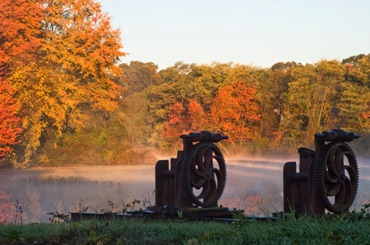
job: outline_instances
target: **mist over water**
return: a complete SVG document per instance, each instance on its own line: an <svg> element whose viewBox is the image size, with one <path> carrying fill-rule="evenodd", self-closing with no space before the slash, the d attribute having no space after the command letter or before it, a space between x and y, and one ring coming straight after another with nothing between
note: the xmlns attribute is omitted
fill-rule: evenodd
<svg viewBox="0 0 370 245"><path fill-rule="evenodd" d="M137 166L112 166L41 168L34 168L23 170L0 170L0 222L6 218L8 222L16 216L16 205L22 212L23 223L32 223L47 222L51 216L46 213L57 211L64 214L80 211L84 208L89 207L88 211L93 212L109 211L118 212L136 199L142 202L135 205L135 209L144 208L151 205L155 205L154 191L155 181L154 165L141 165ZM277 160L250 160L242 158L231 158L226 160L227 170L227 180L225 190L218 204L225 207L243 209L247 215L270 215L274 212L282 211L283 207L282 197L283 193L283 165L288 161L298 161L297 159ZM359 210L363 204L370 202L370 160L358 158L360 177L359 191L353 209ZM18 199L19 205L15 204Z"/></svg>
<svg viewBox="0 0 370 245"><path fill-rule="evenodd" d="M120 211L128 204L136 199L150 201L154 204L154 195L152 195L154 188L154 165L152 166L122 166L70 167L46 168L34 168L23 170L0 170L0 177L1 191L9 194L12 196L2 201L15 202L17 199L23 211L24 221L28 223L39 222L47 222L51 216L45 214L57 211L64 214L81 211L83 208L88 207L90 212L100 211ZM114 203L113 210L108 202Z"/></svg>

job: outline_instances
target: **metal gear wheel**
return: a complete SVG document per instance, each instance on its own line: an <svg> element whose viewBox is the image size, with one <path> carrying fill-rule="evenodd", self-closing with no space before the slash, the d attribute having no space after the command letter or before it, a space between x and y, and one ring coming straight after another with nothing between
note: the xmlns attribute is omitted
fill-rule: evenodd
<svg viewBox="0 0 370 245"><path fill-rule="evenodd" d="M315 172L316 188L318 197L322 202L327 210L334 213L340 213L347 212L353 203L357 193L359 180L358 166L356 158L352 150L348 144L340 142L334 142L327 145L319 156L316 163Z"/></svg>
<svg viewBox="0 0 370 245"><path fill-rule="evenodd" d="M224 190L226 182L226 164L222 153L218 147L215 144L202 142L195 145L193 149L187 153L182 164L182 183L185 191L195 205L203 207L213 207L217 205L217 202L221 196Z"/></svg>

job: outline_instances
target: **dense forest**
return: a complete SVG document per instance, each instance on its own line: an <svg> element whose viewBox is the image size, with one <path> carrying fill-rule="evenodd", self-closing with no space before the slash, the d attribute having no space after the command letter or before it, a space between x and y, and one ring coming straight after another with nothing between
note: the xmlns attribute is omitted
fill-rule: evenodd
<svg viewBox="0 0 370 245"><path fill-rule="evenodd" d="M303 64L296 62L278 62L270 68L264 68L232 63L190 64L179 62L168 68L159 70L156 64L137 61L125 64L120 30L112 28L109 15L103 12L99 3L93 0L1 0L0 5L0 165L14 167L112 164L140 164L155 163L156 157L162 154L174 154L181 146L180 135L187 132L207 130L227 135L230 139L221 143L224 153L230 155L239 153L260 154L269 153L282 154L295 153L298 146L312 147L314 134L328 129L339 128L356 132L362 137L358 142L358 150L365 155L370 143L370 54L356 54L343 60L321 60L314 64Z"/></svg>

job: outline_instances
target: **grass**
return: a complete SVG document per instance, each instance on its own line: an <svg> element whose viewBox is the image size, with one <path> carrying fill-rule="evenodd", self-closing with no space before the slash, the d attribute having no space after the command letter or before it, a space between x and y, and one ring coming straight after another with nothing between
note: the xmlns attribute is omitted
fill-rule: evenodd
<svg viewBox="0 0 370 245"><path fill-rule="evenodd" d="M231 224L215 222L189 222L185 220L147 221L143 219L133 219L105 221L93 220L54 224L0 225L0 244L229 244L350 244L370 244L370 233L368 229L370 222L368 217L361 218L348 215L338 216L328 219L315 219L308 217L304 217L296 219L292 216L288 215L275 221L259 221L251 219L241 219Z"/></svg>

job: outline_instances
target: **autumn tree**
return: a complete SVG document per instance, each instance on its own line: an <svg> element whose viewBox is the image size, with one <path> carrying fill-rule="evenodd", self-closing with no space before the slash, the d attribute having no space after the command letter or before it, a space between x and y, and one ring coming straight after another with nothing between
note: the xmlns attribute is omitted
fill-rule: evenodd
<svg viewBox="0 0 370 245"><path fill-rule="evenodd" d="M159 77L157 84L149 87L146 91L147 98L149 102L148 115L150 115L150 123L153 129L152 133L148 141L151 147L163 149L168 148L168 143L163 139L162 135L165 130L164 124L168 122L170 113L169 112L171 106L177 103L182 103L186 102L188 96L187 91L189 88L189 79L188 75L190 66L181 62L177 62L174 66L165 69L158 72Z"/></svg>
<svg viewBox="0 0 370 245"><path fill-rule="evenodd" d="M92 0L74 1L62 0L58 1L50 0L40 0L36 2L43 12L41 26L37 31L41 31L40 44L37 48L37 58L32 60L26 60L24 64L13 69L9 79L18 92L16 98L22 103L21 114L24 129L25 157L20 165L27 165L35 152L41 145L41 137L52 139L59 139L65 130L71 128L77 129L82 127L87 119L89 110L101 110L111 112L117 107L115 100L117 93L117 86L113 79L120 74L120 69L117 65L120 56L125 54L121 52L120 31L112 29L109 16L101 11L100 4Z"/></svg>
<svg viewBox="0 0 370 245"><path fill-rule="evenodd" d="M9 73L16 67L24 64L23 62L33 59L36 52L40 44L42 12L41 6L36 1L30 0L2 0L0 3L0 77L4 79L10 75Z"/></svg>
<svg viewBox="0 0 370 245"><path fill-rule="evenodd" d="M203 130L209 131L211 126L211 121L210 123L211 118L210 113L207 113L204 109L198 102L194 100L190 100L188 107L188 115L191 126L190 127L190 131L200 132L201 131L205 131Z"/></svg>
<svg viewBox="0 0 370 245"><path fill-rule="evenodd" d="M35 59L36 52L40 45L42 11L41 6L34 1L28 0L19 0L15 1L9 0L0 1L0 90L1 130L0 142L1 147L0 159L7 160L17 144L21 143L20 133L22 132L19 115L21 103L15 97L18 93L17 88L10 83L9 79L13 74L14 70L18 67L23 66L30 60Z"/></svg>
<svg viewBox="0 0 370 245"><path fill-rule="evenodd" d="M14 146L20 143L20 135L22 131L20 124L20 119L17 114L21 105L16 101L13 96L15 91L13 87L6 82L0 79L0 162L3 162L8 159L13 151Z"/></svg>
<svg viewBox="0 0 370 245"><path fill-rule="evenodd" d="M189 132L190 128L189 127L189 119L186 111L182 104L178 102L174 104L169 107L169 120L164 125L164 131L162 134L162 138L163 136L167 143L168 141L168 148L175 148L175 149L181 146L181 140L180 135Z"/></svg>
<svg viewBox="0 0 370 245"><path fill-rule="evenodd" d="M243 81L239 81L231 84L221 87L212 102L210 111L213 125L214 125L213 131L221 132L229 136L230 139L235 143L241 144L253 139L256 133L256 127L260 120L260 116L258 113L259 109L256 100L257 87L247 87Z"/></svg>
<svg viewBox="0 0 370 245"><path fill-rule="evenodd" d="M182 121L187 121L186 126L182 130L173 132L173 139L178 140L180 135L183 130L204 130L211 127L202 122L206 119L200 119L197 121L196 117L199 112L201 114L209 111L212 99L216 95L217 91L225 82L225 78L229 73L232 68L229 64L224 64L214 63L210 65L200 65L192 64L190 65L179 62L173 66L159 72L160 76L160 84L154 86L150 91L150 111L154 112L154 118L158 118L155 124L155 129L150 140L152 142L156 141L161 145L166 145L164 138L160 135L168 135L171 118L168 116L173 114L174 104L181 104L183 111L183 115L187 119Z"/></svg>

